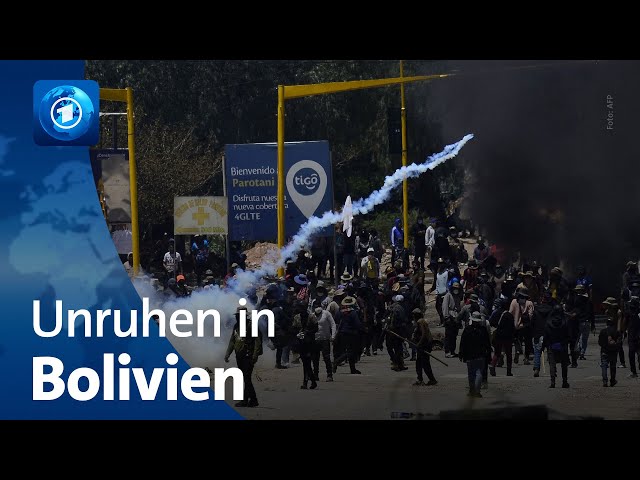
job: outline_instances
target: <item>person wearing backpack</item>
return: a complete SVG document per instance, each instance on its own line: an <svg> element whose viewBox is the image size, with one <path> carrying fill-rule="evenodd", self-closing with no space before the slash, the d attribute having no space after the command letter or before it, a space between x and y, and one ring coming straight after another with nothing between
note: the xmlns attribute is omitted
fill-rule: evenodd
<svg viewBox="0 0 640 480"><path fill-rule="evenodd" d="M252 375L254 367L260 356L263 352L262 347L262 333L258 330L258 338L250 336L253 319L247 312L247 337L241 337L239 331L239 318L241 310L247 311L247 307L239 306L235 315L236 321L229 342L224 359L225 363L228 363L230 355L235 352L236 360L238 368L242 371L244 380L244 392L243 399L235 404L236 407L257 407L259 404L254 386L252 382Z"/></svg>

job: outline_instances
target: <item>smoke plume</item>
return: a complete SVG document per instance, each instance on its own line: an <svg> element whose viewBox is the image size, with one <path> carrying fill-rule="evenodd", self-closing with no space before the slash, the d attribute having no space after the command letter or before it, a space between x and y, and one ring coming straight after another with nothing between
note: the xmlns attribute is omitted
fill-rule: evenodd
<svg viewBox="0 0 640 480"><path fill-rule="evenodd" d="M572 277L577 266L582 264L591 272L596 290L600 295L615 295L619 292L621 275L627 261L640 257L640 188L640 145L637 140L637 129L640 112L640 96L636 93L640 78L640 63L630 61L550 62L460 61L449 63L447 71L457 70L458 76L430 84L434 108L442 123L444 135L451 136L472 129L478 138L472 159L464 163L468 174L466 207L472 219L492 242L548 265L562 265L567 277ZM519 68L523 65L546 64L543 68Z"/></svg>

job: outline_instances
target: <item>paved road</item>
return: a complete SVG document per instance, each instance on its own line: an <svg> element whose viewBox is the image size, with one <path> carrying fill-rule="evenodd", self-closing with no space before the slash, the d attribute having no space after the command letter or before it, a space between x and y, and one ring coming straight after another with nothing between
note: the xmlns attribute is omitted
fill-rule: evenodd
<svg viewBox="0 0 640 480"><path fill-rule="evenodd" d="M340 367L333 383L327 383L322 361L319 388L315 390L300 390L302 379L302 365L294 365L286 370L276 370L273 351L265 351L257 366L257 372L262 381L253 380L260 403L258 408L238 408L240 412L248 419L391 419L391 412L405 412L438 415L441 411L469 408L488 408L520 405L545 405L552 410L568 416L598 416L607 419L640 419L640 381L628 378L629 369L618 369L618 385L610 389L602 386L597 337L592 334L586 357L576 369L569 368L569 389L556 388L549 389L549 368L537 378L533 377L532 366L514 365L514 377L506 377L506 368L497 368L497 377L489 377L489 388L482 391L483 398L470 400L466 395L468 388L466 366L456 358L445 359L443 351L433 352L450 366L431 361L439 385L428 387L415 387L411 385L416 379L414 362L408 362L409 369L402 372L392 372L386 350L377 356L363 357L358 366L363 375L350 375L348 366ZM435 323L435 311L431 308L428 317L431 324ZM232 394L229 387L226 395L229 400ZM432 326L434 333L443 330Z"/></svg>

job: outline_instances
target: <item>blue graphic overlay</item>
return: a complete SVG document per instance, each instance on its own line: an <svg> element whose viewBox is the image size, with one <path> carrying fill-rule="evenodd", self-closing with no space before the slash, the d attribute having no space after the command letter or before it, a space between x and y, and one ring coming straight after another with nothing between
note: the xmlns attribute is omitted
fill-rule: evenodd
<svg viewBox="0 0 640 480"><path fill-rule="evenodd" d="M73 81L65 80L39 80L34 84L33 93L34 128L33 133L34 141L39 145L45 146L58 145L92 146L98 143L99 137L99 88L97 82L85 80L77 80Z"/></svg>
<svg viewBox="0 0 640 480"><path fill-rule="evenodd" d="M240 415L223 401L215 401L210 388L194 387L193 392L210 392L209 400L193 401L180 394L180 380L190 366L180 357L173 366L175 349L168 340L158 335L158 327L151 321L149 337L116 337L112 318L104 322L104 336L98 337L94 328L91 336L85 335L85 322L79 317L71 330L66 314L68 310L86 309L94 323L99 310L121 311L123 328L127 327L131 310L137 310L138 333L142 331L142 303L118 257L98 201L87 147L74 146L42 147L34 143L32 102L35 82L41 79L64 78L90 95L83 85L84 61L0 61L0 103L13 115L0 117L0 245L0 263L3 309L0 336L0 419L242 419ZM55 357L65 365L60 378L68 387L75 372L82 368L96 371L100 384L96 395L83 402L69 396L68 388L54 401L34 401L34 359L38 357ZM154 400L143 400L134 375L130 374L130 400L121 400L117 370L125 357L130 356L129 369L141 368L148 386L155 369L164 370ZM43 330L52 332L56 323L56 301L62 301L63 327L58 335L48 338L39 337L34 330L34 301L38 301L40 324ZM110 363L105 354L113 354L116 364L114 400L108 400L109 379L105 373ZM167 400L171 384L168 372L173 368L177 369L178 393L176 400ZM76 381L80 390L89 391L88 377ZM54 86L42 92L43 98Z"/></svg>

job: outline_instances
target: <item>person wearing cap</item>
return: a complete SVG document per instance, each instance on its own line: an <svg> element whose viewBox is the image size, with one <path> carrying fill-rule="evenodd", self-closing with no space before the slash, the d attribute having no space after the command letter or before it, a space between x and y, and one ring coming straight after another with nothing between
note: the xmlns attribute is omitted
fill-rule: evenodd
<svg viewBox="0 0 640 480"><path fill-rule="evenodd" d="M406 338L409 324L405 309L403 305L404 297L400 294L396 294L393 298L393 302L388 310L389 314L387 328L387 330L394 332L397 335L387 332L386 339L387 350L391 360L392 365L391 369L395 371L400 371L408 369L404 364L404 353L403 340L395 335Z"/></svg>
<svg viewBox="0 0 640 480"><path fill-rule="evenodd" d="M632 296L628 305L628 314L626 322L628 337L630 373L629 378L638 378L636 367L636 358L637 358L640 366L640 296Z"/></svg>
<svg viewBox="0 0 640 480"><path fill-rule="evenodd" d="M571 346L571 368L577 368L577 359L584 360L590 331L595 331L595 317L592 303L589 296L587 288L582 284L578 284L574 289L573 301L568 312Z"/></svg>
<svg viewBox="0 0 640 480"><path fill-rule="evenodd" d="M501 357L503 351L506 355L507 369L506 376L513 376L512 369L513 358L512 355L512 347L515 334L515 325L513 315L509 312L510 300L505 298L500 298L497 302L496 306L489 319L490 325L495 328L493 336L494 353L489 370L492 376L496 375L496 367Z"/></svg>
<svg viewBox="0 0 640 480"><path fill-rule="evenodd" d="M177 283L176 291L177 295L183 297L187 297L191 295L191 289L187 286L186 281L186 279L184 275L181 274L176 277L176 285Z"/></svg>
<svg viewBox="0 0 640 480"><path fill-rule="evenodd" d="M360 270L361 278L366 281L369 285L376 286L380 276L380 265L378 260L375 256L375 251L373 247L368 247L367 251L367 255L362 259L361 266Z"/></svg>
<svg viewBox="0 0 640 480"><path fill-rule="evenodd" d="M244 391L243 400L236 403L235 407L255 407L259 405L255 389L252 382L252 375L254 367L259 357L263 353L262 346L262 333L258 330L258 337L253 337L249 334L253 320L253 316L248 314L247 308L242 306L237 309L235 316L236 319L225 355L224 360L228 364L230 355L235 352L236 360L238 368L242 371L244 379ZM247 336L241 337L239 331L240 322L239 320L241 311L247 312L246 316L247 320Z"/></svg>
<svg viewBox="0 0 640 480"><path fill-rule="evenodd" d="M412 340L416 348L416 366L417 380L413 386L422 386L424 385L430 386L438 384L433 373L430 361L430 356L425 352L431 352L433 341L429 326L420 309L417 308L412 311L413 320L415 324L412 336ZM429 381L425 384L423 378L423 370Z"/></svg>
<svg viewBox="0 0 640 480"><path fill-rule="evenodd" d="M569 388L568 377L569 356L568 351L570 339L569 338L569 330L565 313L561 304L556 303L553 308L545 327L543 335L543 348L547 348L550 374L550 388L555 388L557 373L557 363L561 363L562 380L563 378L562 388ZM556 301L552 294L551 296L552 300Z"/></svg>
<svg viewBox="0 0 640 480"><path fill-rule="evenodd" d="M419 262L420 268L425 269L426 241L425 242L427 226L424 223L423 219L420 215L417 219L416 224L413 225L411 229L411 235L413 243L414 251L414 261Z"/></svg>
<svg viewBox="0 0 640 480"><path fill-rule="evenodd" d="M486 245L483 237L479 235L478 240L478 244L475 248L473 252L473 257L480 265L488 258L490 253L489 249Z"/></svg>
<svg viewBox="0 0 640 480"><path fill-rule="evenodd" d="M176 278L177 275L182 273L182 259L180 253L176 251L175 247L175 243L174 239L169 239L169 250L164 254L163 261L163 266L165 269L168 278Z"/></svg>
<svg viewBox="0 0 640 480"><path fill-rule="evenodd" d="M331 314L326 310L320 307L315 307L313 314L319 330L315 334L315 345L312 354L312 363L314 375L319 380L319 363L321 353L326 368L327 382L333 382L333 374L331 358L331 344L334 340L337 332L335 322Z"/></svg>
<svg viewBox="0 0 640 480"><path fill-rule="evenodd" d="M339 365L346 359L349 363L351 374L360 374L361 372L356 369L356 363L360 347L360 336L362 329L356 308L357 303L355 298L347 295L342 301L340 310L335 321L337 325L337 338L345 351L340 356L336 357L334 352L333 374L335 374Z"/></svg>
<svg viewBox="0 0 640 480"><path fill-rule="evenodd" d="M467 364L469 388L468 396L478 398L482 397L480 391L483 381L483 373L486 364L489 360L492 352L490 338L488 331L483 322L480 312L473 312L470 323L464 330L461 336L459 354L459 359Z"/></svg>
<svg viewBox="0 0 640 480"><path fill-rule="evenodd" d="M437 269L434 280L428 293L435 292L436 296L436 302L435 307L440 319L440 323L439 326L443 326L446 318L443 313L442 308L443 301L448 291L449 276L449 272L446 268L445 260L441 257L437 259Z"/></svg>
<svg viewBox="0 0 640 480"><path fill-rule="evenodd" d="M530 365L530 358L533 352L531 322L533 314L534 306L530 299L526 288L521 288L511 302L509 310L514 319L515 331L515 341L516 353L514 359L514 363L518 364L519 356L522 352L522 346L524 343L524 365Z"/></svg>
<svg viewBox="0 0 640 480"><path fill-rule="evenodd" d="M623 336L619 328L619 318L620 314L617 301L614 297L609 297L602 303L606 310L607 319L606 322L606 327L600 331L598 343L601 348L601 363L603 387L614 386L617 384L616 375L616 366L618 354L622 346ZM610 380L608 377L608 369L610 372Z"/></svg>
<svg viewBox="0 0 640 480"><path fill-rule="evenodd" d="M461 286L459 282L454 282L449 290L445 295L442 302L442 314L444 321L445 332L444 347L446 358L456 357L456 343L459 330L461 326L457 321L457 316L461 309L461 305L463 296Z"/></svg>

